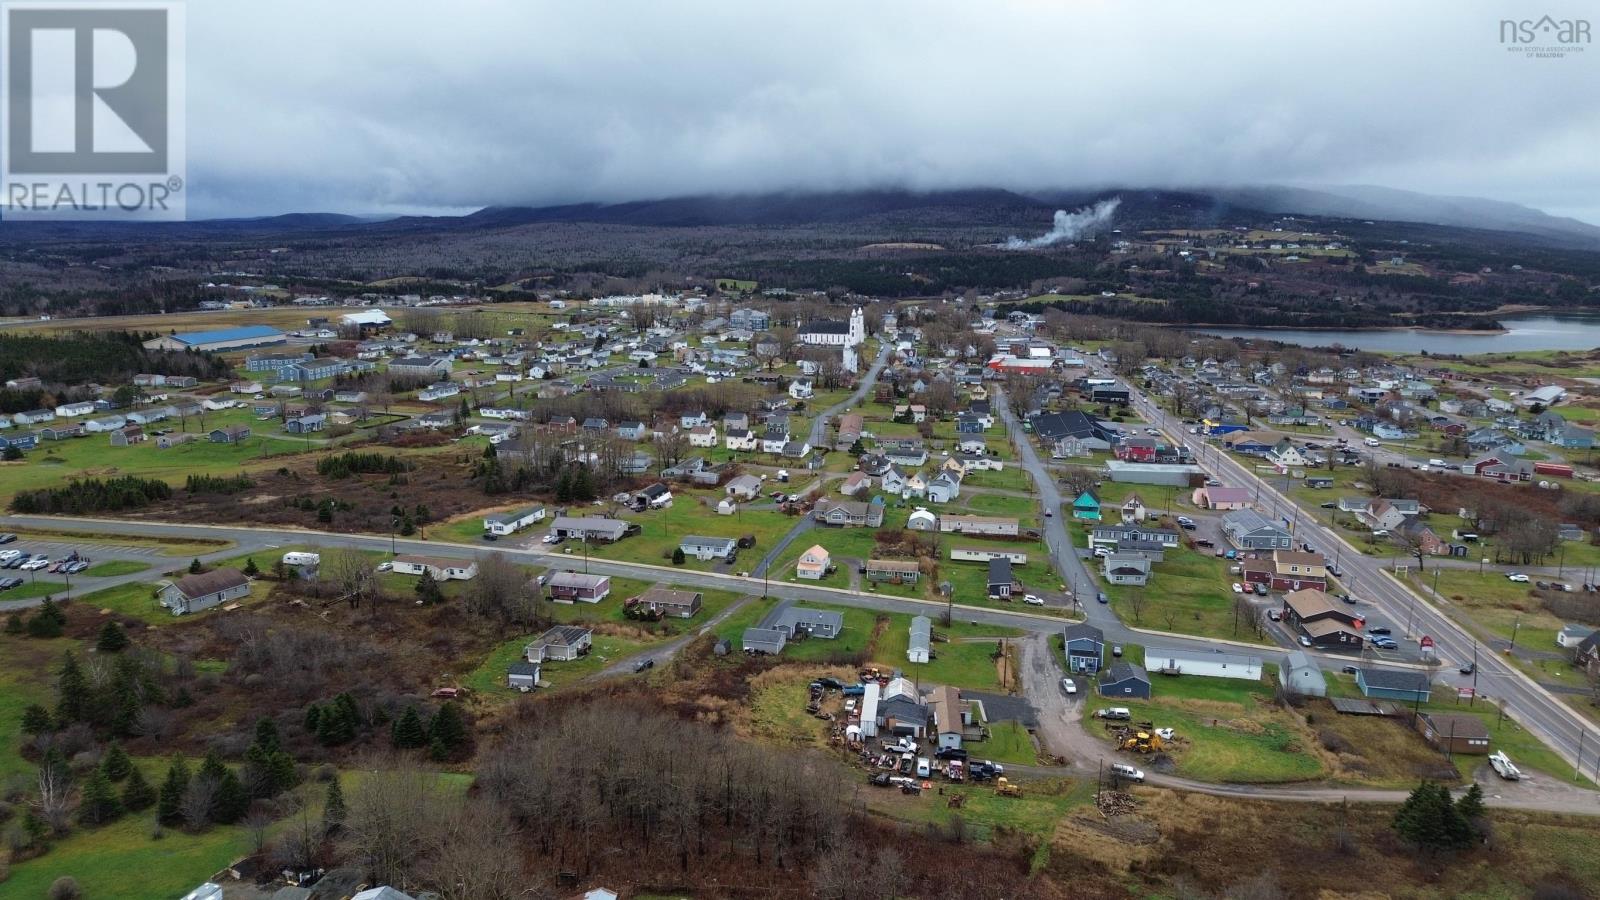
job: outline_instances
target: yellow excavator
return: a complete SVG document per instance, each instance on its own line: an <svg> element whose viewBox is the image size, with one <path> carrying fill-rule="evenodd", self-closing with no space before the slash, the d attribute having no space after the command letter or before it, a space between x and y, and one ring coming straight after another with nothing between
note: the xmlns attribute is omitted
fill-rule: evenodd
<svg viewBox="0 0 1600 900"><path fill-rule="evenodd" d="M1009 797L1016 797L1020 798L1022 794L1021 788L1016 784L1009 781L1006 777L1002 776L996 780L995 794L998 796Z"/></svg>
<svg viewBox="0 0 1600 900"><path fill-rule="evenodd" d="M1119 749L1142 753L1160 752L1165 749L1164 740L1157 734L1141 730L1136 732L1128 732L1122 740Z"/></svg>

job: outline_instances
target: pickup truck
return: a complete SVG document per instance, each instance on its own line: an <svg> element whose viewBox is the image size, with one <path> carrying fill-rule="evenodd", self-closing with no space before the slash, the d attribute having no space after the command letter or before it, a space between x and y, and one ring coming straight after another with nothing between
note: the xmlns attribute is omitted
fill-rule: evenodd
<svg viewBox="0 0 1600 900"><path fill-rule="evenodd" d="M1131 720L1131 712L1128 708L1116 707L1111 708L1104 708L1097 710L1094 714L1096 718L1111 720Z"/></svg>

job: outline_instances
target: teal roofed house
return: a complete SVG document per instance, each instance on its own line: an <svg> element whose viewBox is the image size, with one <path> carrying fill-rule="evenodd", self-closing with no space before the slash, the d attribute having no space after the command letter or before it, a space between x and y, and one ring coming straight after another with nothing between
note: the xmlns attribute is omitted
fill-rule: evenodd
<svg viewBox="0 0 1600 900"><path fill-rule="evenodd" d="M1092 491L1085 490L1073 501L1073 512L1074 518L1082 520L1101 521L1101 503Z"/></svg>

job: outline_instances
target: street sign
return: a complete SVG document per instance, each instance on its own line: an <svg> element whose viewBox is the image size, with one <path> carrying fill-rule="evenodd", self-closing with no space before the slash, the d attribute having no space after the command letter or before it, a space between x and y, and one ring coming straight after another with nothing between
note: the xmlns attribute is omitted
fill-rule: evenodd
<svg viewBox="0 0 1600 900"><path fill-rule="evenodd" d="M1419 646L1423 648L1432 648L1435 644L1434 639L1427 635L1423 635L1419 641Z"/></svg>
<svg viewBox="0 0 1600 900"><path fill-rule="evenodd" d="M1457 689L1458 699L1470 699L1474 697L1475 693L1475 689L1469 686L1470 687L1461 687Z"/></svg>

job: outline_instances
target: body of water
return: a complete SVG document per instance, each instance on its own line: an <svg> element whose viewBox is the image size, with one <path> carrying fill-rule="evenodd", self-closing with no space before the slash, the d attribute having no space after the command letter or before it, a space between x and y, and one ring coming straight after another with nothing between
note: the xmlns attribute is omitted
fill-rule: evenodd
<svg viewBox="0 0 1600 900"><path fill-rule="evenodd" d="M1467 355L1500 352L1547 350L1583 351L1600 347L1600 316L1564 315L1525 315L1498 319L1508 330L1502 333L1456 333L1419 330L1322 330L1200 327L1194 330L1217 336L1275 340L1303 346L1329 346L1337 343L1347 348L1370 351L1421 352Z"/></svg>

